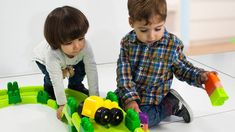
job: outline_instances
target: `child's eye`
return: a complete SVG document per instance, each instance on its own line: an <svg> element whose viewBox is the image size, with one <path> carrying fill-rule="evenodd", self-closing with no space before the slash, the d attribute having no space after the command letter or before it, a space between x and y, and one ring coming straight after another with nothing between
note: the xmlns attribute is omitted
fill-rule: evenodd
<svg viewBox="0 0 235 132"><path fill-rule="evenodd" d="M69 45L72 44L72 41L65 43L65 45Z"/></svg>
<svg viewBox="0 0 235 132"><path fill-rule="evenodd" d="M140 30L140 32L147 32L147 30L142 30L144 29Z"/></svg>
<svg viewBox="0 0 235 132"><path fill-rule="evenodd" d="M78 38L79 41L83 40L84 38L83 36L82 38Z"/></svg>
<svg viewBox="0 0 235 132"><path fill-rule="evenodd" d="M160 28L156 28L155 31L160 31L162 29Z"/></svg>

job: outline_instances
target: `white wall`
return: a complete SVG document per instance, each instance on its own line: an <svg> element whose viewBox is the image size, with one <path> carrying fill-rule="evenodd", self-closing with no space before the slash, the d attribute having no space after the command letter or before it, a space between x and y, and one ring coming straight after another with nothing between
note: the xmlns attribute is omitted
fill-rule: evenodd
<svg viewBox="0 0 235 132"><path fill-rule="evenodd" d="M189 37L190 35L190 41L193 43L203 44L204 42L209 43L217 43L225 41L227 41L231 38L235 37L235 25L234 27L235 21L235 1L233 0L191 0L190 9L190 22L189 26L190 30Z"/></svg>
<svg viewBox="0 0 235 132"><path fill-rule="evenodd" d="M43 27L44 21L48 13L55 8L59 6L66 5L70 5L78 8L87 16L90 23L90 27L88 32L87 37L93 47L96 57L97 63L102 63L115 62L118 55L119 49L119 44L121 37L127 33L130 29L128 24L127 17L126 0L1 0L0 3L0 46L0 77L7 76L25 74L33 73L38 71L37 67L31 62L32 50L43 38Z"/></svg>
<svg viewBox="0 0 235 132"><path fill-rule="evenodd" d="M31 60L33 48L43 39L43 25L46 17L50 11L59 6L68 5L79 8L87 17L90 23L90 27L86 38L90 41L93 48L96 60L98 64L116 62L119 52L119 44L122 37L131 30L128 23L127 0L0 0L0 63L0 78L2 77L38 73L39 71L37 67ZM174 33L179 34L180 25L179 20L179 0L167 0L169 7L168 6L169 14L167 24L168 29Z"/></svg>

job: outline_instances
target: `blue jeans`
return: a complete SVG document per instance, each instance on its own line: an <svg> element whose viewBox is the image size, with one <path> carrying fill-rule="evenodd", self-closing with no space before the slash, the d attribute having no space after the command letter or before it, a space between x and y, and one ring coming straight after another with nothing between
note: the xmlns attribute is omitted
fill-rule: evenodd
<svg viewBox="0 0 235 132"><path fill-rule="evenodd" d="M168 97L169 96L166 96L159 105L143 105L139 106L141 111L148 114L149 122L148 121L148 126L151 127L158 125L161 121L167 117L172 115L173 111L174 104L172 104L172 103Z"/></svg>
<svg viewBox="0 0 235 132"><path fill-rule="evenodd" d="M68 79L68 88L73 89L79 91L84 91L82 90L86 89L82 83L82 81L83 81L86 74L85 71L85 69L83 61L80 61L79 63L73 66L75 72L74 76ZM45 65L41 64L40 62L36 61L36 63L44 75L44 90L48 92L49 96L54 99L55 99L55 96L51 80L50 81L50 77Z"/></svg>

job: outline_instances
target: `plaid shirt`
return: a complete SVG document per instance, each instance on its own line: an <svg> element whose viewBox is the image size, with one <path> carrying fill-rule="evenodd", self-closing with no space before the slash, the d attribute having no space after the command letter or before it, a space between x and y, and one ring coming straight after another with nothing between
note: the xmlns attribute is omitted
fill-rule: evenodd
<svg viewBox="0 0 235 132"><path fill-rule="evenodd" d="M117 85L118 89L116 91L121 100L122 103L126 104L134 100L141 105L149 105L153 104L158 105L169 91L172 84L173 74L181 81L186 81L188 84L193 85L198 87L202 87L200 80L200 73L204 70L195 67L188 61L183 53L183 46L182 41L178 39L175 35L169 33L165 30L162 38L154 43L150 45L145 44L141 42L137 39L136 33L133 30L129 33L122 39L120 53L117 64Z"/></svg>

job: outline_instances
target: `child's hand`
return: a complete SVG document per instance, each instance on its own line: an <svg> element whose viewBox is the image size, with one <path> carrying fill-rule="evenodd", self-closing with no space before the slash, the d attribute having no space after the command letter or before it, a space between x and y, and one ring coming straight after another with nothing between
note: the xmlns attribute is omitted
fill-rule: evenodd
<svg viewBox="0 0 235 132"><path fill-rule="evenodd" d="M132 108L133 109L137 112L139 112L137 113L141 112L138 105L136 101L132 101L130 102L125 106L125 110Z"/></svg>
<svg viewBox="0 0 235 132"><path fill-rule="evenodd" d="M62 113L64 106L65 105L60 105L58 109L57 110L57 117L60 121L62 117Z"/></svg>
<svg viewBox="0 0 235 132"><path fill-rule="evenodd" d="M205 84L205 83L208 79L208 74L210 73L217 74L215 75L219 74L215 71L206 71L202 73L201 72L201 76L200 80L201 78L201 83L204 84Z"/></svg>

